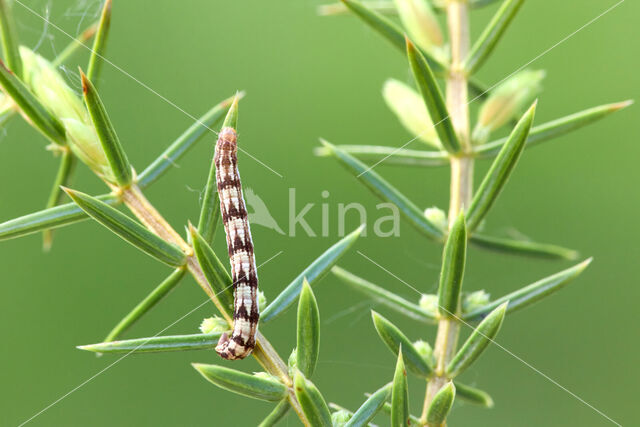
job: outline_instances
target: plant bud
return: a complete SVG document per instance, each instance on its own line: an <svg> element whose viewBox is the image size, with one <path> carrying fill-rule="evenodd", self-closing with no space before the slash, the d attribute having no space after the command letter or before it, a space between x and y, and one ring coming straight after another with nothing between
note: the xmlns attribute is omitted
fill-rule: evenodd
<svg viewBox="0 0 640 427"><path fill-rule="evenodd" d="M345 426L352 416L350 413L345 410L339 410L331 414L332 426L335 427L341 427Z"/></svg>
<svg viewBox="0 0 640 427"><path fill-rule="evenodd" d="M443 59L443 45L444 41L442 32L438 21L428 1L424 0L394 0L401 21L409 36L418 46L439 59Z"/></svg>
<svg viewBox="0 0 640 427"><path fill-rule="evenodd" d="M424 212L426 219L436 226L441 230L446 230L448 226L447 216L444 211L436 207L430 207L432 208L427 208Z"/></svg>
<svg viewBox="0 0 640 427"><path fill-rule="evenodd" d="M463 311L468 313L486 305L490 302L490 295L483 290L479 290L466 295L462 303Z"/></svg>
<svg viewBox="0 0 640 427"><path fill-rule="evenodd" d="M441 148L440 142L437 136L436 130L421 96L414 90L405 84L395 79L388 79L383 86L383 97L387 105L396 116L404 127L409 131L411 135L436 148Z"/></svg>
<svg viewBox="0 0 640 427"><path fill-rule="evenodd" d="M267 303L267 299L263 291L260 290L259 289L257 298L258 302L258 307L260 312L266 307Z"/></svg>
<svg viewBox="0 0 640 427"><path fill-rule="evenodd" d="M431 362L433 361L433 350L431 346L425 341L421 340L419 340L413 343L414 347L423 358L428 361Z"/></svg>
<svg viewBox="0 0 640 427"><path fill-rule="evenodd" d="M297 367L297 348L294 348L291 353L288 359L288 365L290 372L293 372Z"/></svg>
<svg viewBox="0 0 640 427"><path fill-rule="evenodd" d="M82 101L67 84L64 79L51 63L44 58L25 47L20 47L20 52L23 59L25 82L38 99L63 125L66 131L67 142L75 155L101 177L110 182L114 181L108 162L87 111Z"/></svg>
<svg viewBox="0 0 640 427"><path fill-rule="evenodd" d="M216 316L213 317L207 318L204 319L199 327L202 333L206 334L218 332L225 332L229 330L229 326L223 318Z"/></svg>
<svg viewBox="0 0 640 427"><path fill-rule="evenodd" d="M435 315L438 311L438 296L433 294L422 294L419 302L419 306L426 311Z"/></svg>
<svg viewBox="0 0 640 427"><path fill-rule="evenodd" d="M528 70L524 70L513 76L493 90L480 109L476 126L473 133L473 139L477 142L485 142L491 132L501 127L506 124L511 120L520 116L531 104L540 92L542 88L540 83L545 76L545 71L541 70L536 71Z"/></svg>

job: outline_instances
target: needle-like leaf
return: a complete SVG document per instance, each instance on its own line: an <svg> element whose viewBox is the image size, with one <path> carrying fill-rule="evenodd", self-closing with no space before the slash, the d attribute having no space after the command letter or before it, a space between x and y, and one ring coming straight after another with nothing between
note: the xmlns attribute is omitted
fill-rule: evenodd
<svg viewBox="0 0 640 427"><path fill-rule="evenodd" d="M64 145L66 141L65 131L62 125L40 102L16 75L7 68L1 60L0 63L0 85L6 95L10 96L19 108L21 113L27 121L33 123L34 127L50 140L59 145Z"/></svg>
<svg viewBox="0 0 640 427"><path fill-rule="evenodd" d="M443 235L442 231L435 225L426 219L422 211L412 202L387 182L372 169L355 158L326 141L321 140L322 144L329 149L335 158L350 172L357 177L359 181L366 185L374 194L383 200L392 203L396 205L405 218L418 230L430 238L436 240L441 240Z"/></svg>
<svg viewBox="0 0 640 427"><path fill-rule="evenodd" d="M411 41L407 37L406 42L407 54L412 71L418 88L422 96L443 148L451 154L455 154L459 152L461 148L457 135L455 131L441 91L433 73L425 58Z"/></svg>
<svg viewBox="0 0 640 427"><path fill-rule="evenodd" d="M228 272L220 260L204 238L190 223L189 230L195 254L199 264L207 280L223 306L229 315L233 315L233 306L234 300L232 279Z"/></svg>
<svg viewBox="0 0 640 427"><path fill-rule="evenodd" d="M345 427L360 427L367 426L368 424L382 408L387 400L389 399L391 392L392 384L387 384L372 394L368 398L356 411L350 419L345 425Z"/></svg>
<svg viewBox="0 0 640 427"><path fill-rule="evenodd" d="M104 340L106 342L110 342L115 340L150 310L174 288L181 280L187 271L183 268L179 268L174 271L164 280L149 294L139 303L111 330Z"/></svg>
<svg viewBox="0 0 640 427"><path fill-rule="evenodd" d="M447 366L446 371L449 378L453 378L460 374L474 362L494 339L500 328L505 315L508 302L506 302L496 308L479 324Z"/></svg>
<svg viewBox="0 0 640 427"><path fill-rule="evenodd" d="M274 378L268 378L264 376L253 375L232 369L220 366L207 364L193 363L192 366L207 380L221 388L244 396L256 399L270 401L279 401L286 397L287 391L286 387Z"/></svg>
<svg viewBox="0 0 640 427"><path fill-rule="evenodd" d="M214 156L212 156L209 173L203 196L198 225L198 230L207 242L212 242L215 234L216 226L220 218L220 208L219 197L217 191L216 168ZM237 130L238 104L239 99L237 95L233 100L231 106L228 111L224 122L221 128L229 127Z"/></svg>
<svg viewBox="0 0 640 427"><path fill-rule="evenodd" d="M475 230L487 213L499 195L510 176L521 154L534 118L537 101L536 101L520 120L511 133L508 142L503 146L479 187L467 211L467 227L469 231Z"/></svg>
<svg viewBox="0 0 640 427"><path fill-rule="evenodd" d="M483 406L487 408L491 408L494 406L494 402L490 395L483 391L473 387L459 383L460 382L455 382L456 396L468 402Z"/></svg>
<svg viewBox="0 0 640 427"><path fill-rule="evenodd" d="M507 314L532 304L560 290L583 272L588 267L593 258L589 258L581 263L531 284L501 297L484 306L463 315L464 321L476 321L481 319L497 307L508 301Z"/></svg>
<svg viewBox="0 0 640 427"><path fill-rule="evenodd" d="M449 164L449 154L443 151L437 151L415 150L383 146L361 145L335 145L336 148L354 156L358 159L382 165L425 166L444 166ZM333 153L331 148L325 146L314 148L314 154L321 157L331 156Z"/></svg>
<svg viewBox="0 0 640 427"><path fill-rule="evenodd" d="M212 128L217 125L226 114L230 106L235 98L240 99L245 95L243 91L232 97L228 98L213 107L193 124L183 133L143 171L138 175L138 182L141 187L146 187L153 183L176 163L201 137L209 132L213 132Z"/></svg>
<svg viewBox="0 0 640 427"><path fill-rule="evenodd" d="M176 267L184 265L186 257L183 251L175 245L164 240L121 212L94 197L88 195L77 191L65 188L65 192L71 197L73 201L91 217L123 239L152 257L171 266Z"/></svg>
<svg viewBox="0 0 640 427"><path fill-rule="evenodd" d="M308 282L304 280L298 304L297 319L297 332L296 349L297 367L307 378L311 377L315 369L318 357L320 345L320 319L318 305L312 290Z"/></svg>
<svg viewBox="0 0 640 427"><path fill-rule="evenodd" d="M133 352L140 353L165 352L175 351L198 350L204 349L209 350L213 349L217 344L222 333L220 332L205 334L180 335L168 336L159 336L126 340L113 341L87 345L76 347L79 349L99 353L129 353Z"/></svg>
<svg viewBox="0 0 640 427"><path fill-rule="evenodd" d="M47 209L55 207L59 204L64 193L61 189L61 186L68 186L70 183L72 173L75 163L75 157L68 149L62 152L60 159L60 163L46 206ZM52 230L46 228L43 232L43 248L46 252L51 248L52 242Z"/></svg>
<svg viewBox="0 0 640 427"><path fill-rule="evenodd" d="M603 105L591 108L536 126L531 128L525 147L527 148L563 135L583 127L606 117L610 114L625 108L633 104L633 101L628 100L621 102ZM481 157L492 156L499 152L506 142L508 138L503 138L474 148L474 153Z"/></svg>
<svg viewBox="0 0 640 427"><path fill-rule="evenodd" d="M74 203L69 203L29 214L10 220L0 224L0 241L17 238L48 229L53 229L84 220L88 218L87 214ZM117 204L118 198L114 195L108 194L99 196L98 195L97 199L109 204Z"/></svg>
<svg viewBox="0 0 640 427"><path fill-rule="evenodd" d="M335 265L341 256L349 250L361 234L364 229L364 224L343 238L328 249L319 257L315 260L298 276L269 304L261 314L261 322L266 322L272 320L280 315L296 301L301 290L303 282L305 279L312 285L327 274L331 268Z"/></svg>
<svg viewBox="0 0 640 427"><path fill-rule="evenodd" d="M394 15L398 13L393 1L379 0L369 0L362 2L362 5L375 12L382 14ZM343 3L332 3L318 6L317 11L318 15L323 16L329 16L342 15L350 12L348 7Z"/></svg>
<svg viewBox="0 0 640 427"><path fill-rule="evenodd" d="M392 21L366 6L361 2L354 0L342 0L346 7L350 9L355 14L373 29L379 33L398 49L405 52L405 39L404 32ZM422 51L422 55L429 61L429 66L436 72L441 72L447 67L427 52Z"/></svg>
<svg viewBox="0 0 640 427"><path fill-rule="evenodd" d="M409 427L409 406L408 402L409 398L408 393L408 388L407 377L403 359L403 351L400 347L398 354L391 394L391 427Z"/></svg>
<svg viewBox="0 0 640 427"><path fill-rule="evenodd" d="M524 2L524 0L506 0L498 10L488 25L473 46L465 63L464 67L469 74L473 74L483 64L493 51L498 42Z"/></svg>
<svg viewBox="0 0 640 427"><path fill-rule="evenodd" d="M90 57L87 72L87 77L89 81L94 82L96 86L98 85L100 72L104 57L111 21L111 14L112 0L105 0L102 11L98 27Z"/></svg>
<svg viewBox="0 0 640 427"><path fill-rule="evenodd" d="M296 369L293 376L295 394L306 417L311 426L318 427L331 427L332 425L330 412L325 400L320 392L312 382L307 379L300 371Z"/></svg>
<svg viewBox="0 0 640 427"><path fill-rule="evenodd" d="M464 213L461 213L451 228L443 252L443 258L438 291L438 303L440 314L443 318L451 318L458 315L460 310L460 296L465 267L466 257L467 234Z"/></svg>
<svg viewBox="0 0 640 427"><path fill-rule="evenodd" d="M426 418L428 425L439 426L444 424L453 404L456 393L456 389L453 382L448 382L435 394L427 411Z"/></svg>
<svg viewBox="0 0 640 427"><path fill-rule="evenodd" d="M11 5L9 0L0 0L0 37L2 44L3 56L9 69L16 75L20 77L23 75L23 64L18 50L19 43L12 11Z"/></svg>
<svg viewBox="0 0 640 427"><path fill-rule="evenodd" d="M404 363L409 370L418 375L427 378L432 374L432 368L427 360L422 356L403 332L396 326L387 319L372 310L372 317L375 328L379 336L390 351L395 355L399 354L400 347L404 358Z"/></svg>
<svg viewBox="0 0 640 427"><path fill-rule="evenodd" d="M271 427L277 425L280 420L286 415L291 406L290 405L288 399L282 399L276 406L258 426L259 427Z"/></svg>
<svg viewBox="0 0 640 427"><path fill-rule="evenodd" d="M542 258L555 259L575 260L578 256L577 251L546 243L539 243L526 240L520 240L491 236L475 233L470 238L470 242L477 246L496 251L517 255L529 256Z"/></svg>
<svg viewBox="0 0 640 427"><path fill-rule="evenodd" d="M331 270L333 274L350 286L363 293L377 302L415 320L430 324L435 324L436 320L435 313L428 312L419 306L389 291L347 271L335 265Z"/></svg>
<svg viewBox="0 0 640 427"><path fill-rule="evenodd" d="M83 91L83 96L90 116L116 182L122 188L126 188L131 184L132 178L132 169L128 159L104 106L95 88L92 83L82 71L80 71Z"/></svg>

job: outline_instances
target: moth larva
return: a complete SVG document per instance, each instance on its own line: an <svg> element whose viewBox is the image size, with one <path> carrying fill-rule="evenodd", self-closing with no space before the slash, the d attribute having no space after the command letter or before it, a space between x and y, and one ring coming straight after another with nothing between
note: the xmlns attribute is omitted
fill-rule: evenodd
<svg viewBox="0 0 640 427"><path fill-rule="evenodd" d="M258 282L254 251L246 209L237 164L237 133L232 127L224 127L220 132L216 146L214 160L216 168L216 179L231 266L234 294L234 322L231 337L224 333L216 347L217 354L226 359L241 359L249 355L255 346L255 336L259 319L259 315L257 298Z"/></svg>

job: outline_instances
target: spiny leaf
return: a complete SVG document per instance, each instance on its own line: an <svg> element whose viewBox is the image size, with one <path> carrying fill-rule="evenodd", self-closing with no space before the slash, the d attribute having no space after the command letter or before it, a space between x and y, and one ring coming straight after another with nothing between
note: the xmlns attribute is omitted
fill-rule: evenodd
<svg viewBox="0 0 640 427"><path fill-rule="evenodd" d="M83 92L83 96L90 116L116 182L122 188L126 188L131 184L132 178L132 169L129 161L101 100L96 89L84 73L80 70Z"/></svg>
<svg viewBox="0 0 640 427"><path fill-rule="evenodd" d="M304 280L298 304L297 321L297 336L296 347L297 367L307 378L311 377L315 369L318 357L320 344L320 319L318 305L312 290L308 282Z"/></svg>
<svg viewBox="0 0 640 427"><path fill-rule="evenodd" d="M458 153L461 148L457 135L455 131L444 99L434 75L426 60L411 41L407 37L406 42L407 55L412 72L419 90L423 98L425 105L434 124L441 143L445 150L452 154Z"/></svg>
<svg viewBox="0 0 640 427"><path fill-rule="evenodd" d="M287 413L291 406L290 405L288 399L282 399L275 407L259 425L258 427L271 427L276 425Z"/></svg>
<svg viewBox="0 0 640 427"><path fill-rule="evenodd" d="M213 107L193 124L183 133L159 156L138 176L138 182L141 187L145 187L154 182L178 161L194 144L223 118L227 112L232 102L236 97L240 99L244 96L244 92L241 92L235 96L228 98Z"/></svg>
<svg viewBox="0 0 640 427"><path fill-rule="evenodd" d="M387 400L388 400L391 392L392 384L387 384L372 394L368 398L356 411L350 419L345 425L345 427L358 427L367 426L368 424L382 408Z"/></svg>
<svg viewBox="0 0 640 427"><path fill-rule="evenodd" d="M466 257L467 234L464 213L461 213L451 228L444 248L442 265L438 291L438 303L441 316L445 318L450 318L459 314L460 306L460 296L465 267Z"/></svg>
<svg viewBox="0 0 640 427"><path fill-rule="evenodd" d="M506 302L496 308L478 325L457 353L446 367L446 372L449 378L453 378L460 374L476 360L493 340L497 334L501 326L506 310L508 302Z"/></svg>
<svg viewBox="0 0 640 427"><path fill-rule="evenodd" d="M443 233L438 227L426 219L422 211L412 202L396 189L387 182L373 170L352 156L326 141L322 140L321 143L330 150L334 157L350 172L354 175L376 195L381 199L396 205L405 218L419 231L428 237L435 240L441 240Z"/></svg>
<svg viewBox="0 0 640 427"><path fill-rule="evenodd" d="M105 0L92 49L87 70L87 76L89 81L94 82L98 85L100 72L105 53L111 20L111 14L112 0Z"/></svg>
<svg viewBox="0 0 640 427"><path fill-rule="evenodd" d="M455 382L456 396L468 402L483 406L487 408L491 408L494 406L494 402L490 395L483 391L473 387L459 383L460 382Z"/></svg>
<svg viewBox="0 0 640 427"><path fill-rule="evenodd" d="M304 414L311 426L326 427L331 427L332 425L330 412L325 400L319 391L313 383L305 378L301 371L296 369L293 378L295 395L299 402Z"/></svg>
<svg viewBox="0 0 640 427"><path fill-rule="evenodd" d="M11 8L10 0L0 0L0 36L2 43L3 56L7 64L8 68L12 70L17 76L22 76L23 72L23 64L18 50L19 42L16 30L15 29L15 23Z"/></svg>
<svg viewBox="0 0 640 427"><path fill-rule="evenodd" d="M15 103L20 109L21 114L30 122L45 136L53 142L59 145L64 145L66 141L65 131L61 123L50 113L21 81L0 61L0 84L5 94L11 97Z"/></svg>
<svg viewBox="0 0 640 427"><path fill-rule="evenodd" d="M364 224L357 229L340 240L328 249L319 257L314 261L297 277L269 304L261 314L261 322L266 322L272 320L281 314L295 302L301 290L305 277L311 286L320 279L336 264L339 259L356 241L364 229Z"/></svg>
<svg viewBox="0 0 640 427"><path fill-rule="evenodd" d="M183 268L179 268L173 272L163 281L148 295L112 329L104 340L106 342L114 341L116 339L150 310L176 286L184 276L187 271Z"/></svg>
<svg viewBox="0 0 640 427"><path fill-rule="evenodd" d="M469 313L463 314L463 320L468 321L476 321L482 318L501 304L508 302L507 313L523 308L536 302L560 290L583 272L591 262L593 258L589 258L581 263L531 284L501 297L492 302Z"/></svg>
<svg viewBox="0 0 640 427"><path fill-rule="evenodd" d="M77 191L65 188L65 192L71 197L73 201L91 217L123 239L144 252L162 262L174 267L182 266L186 261L186 257L182 250L175 245L164 240L150 231L140 224L119 211L94 197L88 195Z"/></svg>
<svg viewBox="0 0 640 427"><path fill-rule="evenodd" d="M477 246L496 251L519 255L529 256L552 259L560 259L573 260L577 258L578 254L576 251L550 244L540 243L524 240L517 240L474 233L470 238L470 242Z"/></svg>
<svg viewBox="0 0 640 427"><path fill-rule="evenodd" d="M346 6L361 19L390 42L394 46L404 52L405 48L405 37L403 31L394 23L387 18L372 10L359 1L353 0L341 0ZM429 62L429 66L436 72L441 72L447 67L428 53L423 51L422 54Z"/></svg>
<svg viewBox="0 0 640 427"><path fill-rule="evenodd" d="M359 145L335 145L336 148L354 156L359 159L367 161L375 164L386 165L427 166L444 166L449 164L449 157L448 153L441 151L412 150L408 149L383 146ZM314 153L318 156L325 157L333 155L332 149L326 146L314 148Z"/></svg>
<svg viewBox="0 0 640 427"><path fill-rule="evenodd" d="M287 393L286 387L274 378L268 378L264 376L253 375L232 369L220 366L207 364L193 363L192 366L207 380L221 388L244 396L261 400L272 401L279 401L286 397Z"/></svg>
<svg viewBox="0 0 640 427"><path fill-rule="evenodd" d="M99 353L129 353L131 352L142 353L199 350L204 349L211 350L216 346L222 333L220 332L205 334L180 335L170 336L161 336L106 342L95 344L80 346L76 347L79 349Z"/></svg>
<svg viewBox="0 0 640 427"><path fill-rule="evenodd" d="M433 324L437 322L434 313L430 313L423 309L419 306L399 296L361 278L337 266L332 268L332 273L349 285L355 289L374 299L375 301L388 307L404 315L416 320L426 323Z"/></svg>
<svg viewBox="0 0 640 427"><path fill-rule="evenodd" d="M524 0L506 0L498 10L479 38L478 38L470 52L464 66L468 73L473 74L483 64L493 51L498 42L524 2Z"/></svg>
<svg viewBox="0 0 640 427"><path fill-rule="evenodd" d="M88 218L87 214L74 203L69 203L29 214L10 220L0 224L0 241L21 237L47 229L52 229L81 221ZM114 195L109 194L96 197L97 199L109 204L117 204L118 198Z"/></svg>
<svg viewBox="0 0 640 427"><path fill-rule="evenodd" d="M467 227L470 231L475 230L487 213L504 187L519 158L532 125L537 102L536 101L520 120L512 132L507 143L503 147L490 168L477 191L467 211Z"/></svg>
<svg viewBox="0 0 640 427"><path fill-rule="evenodd" d="M404 364L414 373L425 378L430 376L432 372L432 368L429 364L413 345L406 335L396 326L384 317L372 310L372 317L375 329L385 345L396 356L401 348L404 359Z"/></svg>
<svg viewBox="0 0 640 427"><path fill-rule="evenodd" d="M449 382L441 388L434 396L432 401L427 411L427 415L426 420L429 425L439 426L444 424L453 404L456 393L456 389L453 382Z"/></svg>
<svg viewBox="0 0 640 427"><path fill-rule="evenodd" d="M229 315L233 315L233 305L234 301L233 290L233 281L227 270L206 241L190 223L189 230L195 254L199 264L207 280L223 306Z"/></svg>
<svg viewBox="0 0 640 427"><path fill-rule="evenodd" d="M68 149L62 152L60 159L60 163L46 206L47 209L52 208L59 204L64 193L61 189L61 186L68 186L70 183L72 173L75 163L75 157ZM43 248L46 252L51 248L52 242L52 230L46 228L43 233Z"/></svg>
<svg viewBox="0 0 640 427"><path fill-rule="evenodd" d="M402 347L399 351L393 380L391 402L391 427L408 427L409 423L408 386L406 373L403 360Z"/></svg>
<svg viewBox="0 0 640 427"><path fill-rule="evenodd" d="M595 107L566 116L531 128L525 147L527 148L563 135L583 127L601 119L612 113L625 108L633 104L632 100L603 105ZM503 147L508 138L503 138L474 148L474 153L482 157L494 155Z"/></svg>

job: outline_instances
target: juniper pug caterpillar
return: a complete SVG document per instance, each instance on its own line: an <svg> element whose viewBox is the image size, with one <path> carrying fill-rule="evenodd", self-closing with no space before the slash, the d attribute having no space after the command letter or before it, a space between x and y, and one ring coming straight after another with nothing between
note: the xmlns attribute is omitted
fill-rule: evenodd
<svg viewBox="0 0 640 427"><path fill-rule="evenodd" d="M216 146L214 159L216 170L216 179L231 266L232 277L234 289L234 321L231 338L225 333L220 339L216 347L217 353L224 359L241 359L249 355L255 346L255 336L259 319L258 303L257 299L258 285L257 272L249 222L241 186L240 176L237 167L237 134L234 128L228 127L223 127L219 134Z"/></svg>

